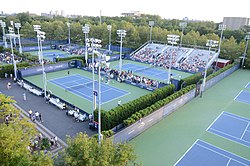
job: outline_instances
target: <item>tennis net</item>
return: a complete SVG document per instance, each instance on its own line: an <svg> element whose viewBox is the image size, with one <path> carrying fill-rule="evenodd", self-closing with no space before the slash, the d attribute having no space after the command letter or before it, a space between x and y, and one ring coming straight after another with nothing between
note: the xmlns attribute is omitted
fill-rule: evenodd
<svg viewBox="0 0 250 166"><path fill-rule="evenodd" d="M91 81L83 84L79 84L72 86L67 87L64 89L69 90L73 90L71 89L75 90L78 90L84 88L86 88L91 89L93 85L93 81ZM97 83L95 80L95 85Z"/></svg>

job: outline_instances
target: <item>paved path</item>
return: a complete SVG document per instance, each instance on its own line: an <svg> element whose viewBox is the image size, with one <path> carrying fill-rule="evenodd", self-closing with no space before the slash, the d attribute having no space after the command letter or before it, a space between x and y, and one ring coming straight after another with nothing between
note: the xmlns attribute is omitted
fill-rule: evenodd
<svg viewBox="0 0 250 166"><path fill-rule="evenodd" d="M90 136L97 133L88 129L88 122L76 122L71 116L67 116L64 111L60 110L56 107L50 104L46 104L45 100L43 98L30 93L9 79L0 79L0 92L7 95L8 96L13 96L13 98L16 102L16 104L26 112L30 109L34 112L38 111L38 112L42 114L42 117L43 121L42 125L47 128L55 134L64 141L66 142L66 135L68 135L72 137L76 135L77 133L81 132L85 132ZM12 87L9 91L6 86L8 82L12 82ZM25 102L23 99L23 93L26 93L27 99Z"/></svg>

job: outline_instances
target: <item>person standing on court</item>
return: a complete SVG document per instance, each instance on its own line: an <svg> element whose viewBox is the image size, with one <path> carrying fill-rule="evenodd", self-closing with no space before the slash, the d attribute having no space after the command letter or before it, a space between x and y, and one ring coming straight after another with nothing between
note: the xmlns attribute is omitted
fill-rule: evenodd
<svg viewBox="0 0 250 166"><path fill-rule="evenodd" d="M70 72L68 69L68 74L69 76Z"/></svg>
<svg viewBox="0 0 250 166"><path fill-rule="evenodd" d="M118 106L122 105L121 104L121 100L118 100Z"/></svg>

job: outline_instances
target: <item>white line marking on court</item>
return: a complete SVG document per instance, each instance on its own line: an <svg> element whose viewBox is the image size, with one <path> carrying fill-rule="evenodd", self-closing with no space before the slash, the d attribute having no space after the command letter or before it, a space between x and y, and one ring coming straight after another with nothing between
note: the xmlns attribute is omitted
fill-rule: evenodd
<svg viewBox="0 0 250 166"><path fill-rule="evenodd" d="M235 101L237 97L241 94L243 90L242 89L234 99Z"/></svg>
<svg viewBox="0 0 250 166"><path fill-rule="evenodd" d="M245 158L232 153L226 150L220 148L216 146L201 140L198 141L205 143L209 145L217 148L218 149L220 149L232 155L243 159L247 161L249 161L249 160ZM233 159L231 159L238 162L244 165L249 166L237 160ZM229 158L228 156L227 158ZM217 151L217 153L218 153L218 152Z"/></svg>
<svg viewBox="0 0 250 166"><path fill-rule="evenodd" d="M129 135L135 131L133 130L129 132L128 135Z"/></svg>
<svg viewBox="0 0 250 166"><path fill-rule="evenodd" d="M191 149L197 142L199 139L198 139L190 146L192 147L189 147L187 151L181 156L182 157L178 159L178 161L173 165L176 166L176 164L177 164L183 159L181 158L185 158L184 157Z"/></svg>
<svg viewBox="0 0 250 166"><path fill-rule="evenodd" d="M244 131L240 139L242 140L244 139L242 139L246 132L248 127L250 124L250 122L249 122Z"/></svg>
<svg viewBox="0 0 250 166"><path fill-rule="evenodd" d="M152 118L147 121L149 122L153 120L154 119Z"/></svg>
<svg viewBox="0 0 250 166"><path fill-rule="evenodd" d="M228 161L227 165L225 166L228 166L232 159L230 158Z"/></svg>
<svg viewBox="0 0 250 166"><path fill-rule="evenodd" d="M197 143L197 145L208 150L213 152L224 157L229 159L229 163L232 158L229 158L231 157L224 155L226 154L222 154L216 151L204 146ZM240 163L244 165L248 166L248 165L237 160L234 161L238 161L236 162ZM216 147L219 149L220 149L220 148ZM214 146L213 144L212 146ZM242 158L241 156L240 158ZM224 151L225 150L223 150L223 151ZM222 149L221 149L221 150L222 150Z"/></svg>
<svg viewBox="0 0 250 166"><path fill-rule="evenodd" d="M223 114L223 115L236 119L240 121L247 122L248 124L249 120L244 120L247 118L243 119L243 117L237 117L237 115L231 114L232 115L228 114L224 113L226 114Z"/></svg>
<svg viewBox="0 0 250 166"><path fill-rule="evenodd" d="M223 110L218 117L211 123L213 124L210 124L208 128L206 130L207 132L210 127L211 129L211 127L218 119L224 112Z"/></svg>
<svg viewBox="0 0 250 166"><path fill-rule="evenodd" d="M247 85L246 84L245 88L248 88L248 84L250 87L250 80Z"/></svg>

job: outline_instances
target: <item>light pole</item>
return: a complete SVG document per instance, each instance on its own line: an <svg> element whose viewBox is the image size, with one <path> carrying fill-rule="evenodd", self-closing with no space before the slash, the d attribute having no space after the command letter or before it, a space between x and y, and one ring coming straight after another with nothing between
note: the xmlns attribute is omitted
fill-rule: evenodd
<svg viewBox="0 0 250 166"><path fill-rule="evenodd" d="M206 44L207 47L209 47L209 53L207 58L207 62L205 67L205 71L203 80L202 87L200 95L200 97L202 97L202 93L203 93L205 89L206 79L207 72L208 66L207 66L209 61L209 57L211 53L211 48L213 47L217 47L218 45L218 41L212 40L208 40Z"/></svg>
<svg viewBox="0 0 250 166"><path fill-rule="evenodd" d="M88 55L87 44L87 40L88 34L90 30L90 28L88 24L84 24L86 25L82 27L82 30L85 35L85 62L87 66Z"/></svg>
<svg viewBox="0 0 250 166"><path fill-rule="evenodd" d="M220 30L221 31L219 43L218 53L220 54L220 49L223 35L223 31L226 29L226 25L224 24L219 24L219 26L218 30ZM218 55L216 59L215 72L217 69L218 59L219 55Z"/></svg>
<svg viewBox="0 0 250 166"><path fill-rule="evenodd" d="M117 34L120 38L120 54L119 69L119 74L121 74L122 70L122 38L126 36L126 30L120 29L121 30L117 30Z"/></svg>
<svg viewBox="0 0 250 166"><path fill-rule="evenodd" d="M70 46L71 41L70 40L70 23L68 22L66 23L68 27L68 43Z"/></svg>
<svg viewBox="0 0 250 166"><path fill-rule="evenodd" d="M109 53L110 51L111 47L110 49L111 45L111 34L112 26L111 25L107 25L107 28L109 32Z"/></svg>
<svg viewBox="0 0 250 166"><path fill-rule="evenodd" d="M19 23L15 23L15 28L16 26L18 34L19 46L19 51L20 55L22 52L22 48L21 43L19 30L21 26L21 24Z"/></svg>
<svg viewBox="0 0 250 166"><path fill-rule="evenodd" d="M7 48L8 47L6 39L5 32L6 23L1 20L0 19L0 24L2 28L3 37L4 45L5 43L4 47Z"/></svg>
<svg viewBox="0 0 250 166"><path fill-rule="evenodd" d="M14 24L13 20L12 22L11 20L10 23L13 29L13 30L15 34ZM14 37L13 41L14 39L14 46L16 46L16 41Z"/></svg>
<svg viewBox="0 0 250 166"><path fill-rule="evenodd" d="M182 29L182 33L180 43L180 47L182 47L182 44L184 32L184 28L187 27L187 22L180 22L179 25Z"/></svg>
<svg viewBox="0 0 250 166"><path fill-rule="evenodd" d="M11 27L9 27L9 34L6 34L6 37L7 35L10 39L11 47L12 55L12 59L14 67L14 78L16 81L17 77L17 69L16 62L14 57L13 46L12 39L15 39L17 37L14 32L14 29Z"/></svg>
<svg viewBox="0 0 250 166"><path fill-rule="evenodd" d="M154 25L154 21L149 21L150 31L150 43L152 39L152 29Z"/></svg>
<svg viewBox="0 0 250 166"><path fill-rule="evenodd" d="M248 40L250 40L250 32L245 36L246 44L244 54L242 61L242 65L241 65L243 69L244 62L246 57L248 46Z"/></svg>
<svg viewBox="0 0 250 166"><path fill-rule="evenodd" d="M179 41L179 37L181 36L178 35L166 35L168 36L167 41L168 39L168 43L172 45L172 52L170 56L170 63L168 73L168 78L167 83L170 84L171 84L171 75L172 61L174 50L173 46L176 45L177 45L177 41Z"/></svg>
<svg viewBox="0 0 250 166"><path fill-rule="evenodd" d="M97 51L96 52L98 56L98 63L97 61L98 67L98 142L100 146L102 138L101 129L101 73L100 75L101 71L101 68L103 65L108 66L106 62L107 61L109 60L109 56L108 58L105 54L102 54Z"/></svg>
<svg viewBox="0 0 250 166"><path fill-rule="evenodd" d="M47 95L47 83L46 74L44 66L43 54L42 49L42 43L45 39L45 35L46 33L42 31L40 31L41 27L40 25L34 25L34 29L37 33L38 43L38 47L41 47L39 48L38 48L40 57L41 59L40 64L41 62L42 68L43 79L44 91L44 96L46 99Z"/></svg>
<svg viewBox="0 0 250 166"><path fill-rule="evenodd" d="M96 108L96 98L97 94L95 88L95 82L94 67L95 67L94 60L94 55L97 49L101 48L101 40L93 38L88 39L87 37L86 41L87 46L91 47L92 53L92 79L93 83L92 86L93 95L92 93L93 97L93 107L92 114L94 119L94 111Z"/></svg>
<svg viewBox="0 0 250 166"><path fill-rule="evenodd" d="M39 62L41 65L41 58L40 47L40 43L39 38L37 38L38 46L38 54ZM36 32L40 31L41 27L40 25L33 25L34 31Z"/></svg>

